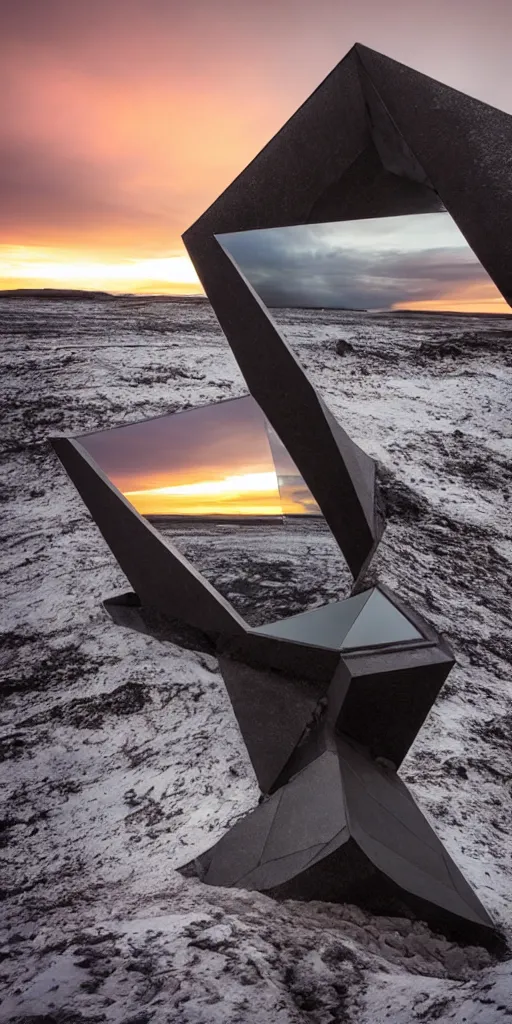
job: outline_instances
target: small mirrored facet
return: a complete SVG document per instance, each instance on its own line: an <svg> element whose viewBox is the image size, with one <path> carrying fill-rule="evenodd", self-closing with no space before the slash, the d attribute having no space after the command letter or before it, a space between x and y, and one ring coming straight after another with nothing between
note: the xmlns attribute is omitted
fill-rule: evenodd
<svg viewBox="0 0 512 1024"><path fill-rule="evenodd" d="M279 637L286 640L332 649L341 649L345 636L352 627L371 592L367 591L344 601L334 602L288 618L258 628L255 632L270 636Z"/></svg>
<svg viewBox="0 0 512 1024"><path fill-rule="evenodd" d="M289 455L285 447L270 423L266 420L266 427L275 468L283 512L286 515L321 515L320 509L313 496L307 487L297 467Z"/></svg>
<svg viewBox="0 0 512 1024"><path fill-rule="evenodd" d="M342 646L344 650L421 640L421 634L403 613L378 589L374 589L365 603L351 628L345 637Z"/></svg>
<svg viewBox="0 0 512 1024"><path fill-rule="evenodd" d="M422 635L402 612L380 591L375 588L340 602L335 602L259 628L255 631L265 635L279 637L286 640L334 649L345 650L422 640Z"/></svg>

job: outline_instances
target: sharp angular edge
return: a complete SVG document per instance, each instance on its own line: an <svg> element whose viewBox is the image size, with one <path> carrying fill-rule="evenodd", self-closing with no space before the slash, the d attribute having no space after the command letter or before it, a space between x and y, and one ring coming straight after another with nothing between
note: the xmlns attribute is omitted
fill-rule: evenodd
<svg viewBox="0 0 512 1024"><path fill-rule="evenodd" d="M206 884L229 886L237 885L242 877L253 871L259 863L271 828L279 808L281 797L280 793L261 804L252 811L242 817L219 841L215 846L199 859L207 869L205 879Z"/></svg>
<svg viewBox="0 0 512 1024"><path fill-rule="evenodd" d="M114 486L77 441L61 437L51 438L54 449L92 516L109 547L142 604L159 610L170 618L182 619L189 624L208 633L243 634L247 627L235 611L187 561L174 547L163 541L155 529L143 518Z"/></svg>
<svg viewBox="0 0 512 1024"><path fill-rule="evenodd" d="M296 465L319 506L344 555L353 575L357 576L373 550L383 530L383 523L378 516L374 464L350 439L328 411L307 376L276 327L267 309L218 240L213 237L201 240L201 258L195 258L196 268L252 395L262 409ZM190 254L194 261L195 250L189 246Z"/></svg>
<svg viewBox="0 0 512 1024"><path fill-rule="evenodd" d="M433 187L426 174L392 119L361 61L360 76L372 138L382 164L387 171L395 175L415 182L428 188L432 197L431 201L439 209L442 205L434 192Z"/></svg>
<svg viewBox="0 0 512 1024"><path fill-rule="evenodd" d="M319 699L324 696L327 687L338 665L340 656L339 651L299 643L289 642L279 637L262 635L248 629L245 633L227 637L220 637L217 644L218 651L257 668L267 668L312 682Z"/></svg>
<svg viewBox="0 0 512 1024"><path fill-rule="evenodd" d="M443 640L438 639L412 645L401 645L353 654L342 653L332 674L331 681L321 694L313 716L270 791L280 788L324 750L336 748L337 736L347 737L364 747L371 757L385 759L397 767L401 764L436 699L454 662L452 653ZM418 619L416 625L434 632Z"/></svg>
<svg viewBox="0 0 512 1024"><path fill-rule="evenodd" d="M371 143L359 78L359 63L352 51L237 179L183 236L184 243L250 390L293 459L325 517L355 578L367 563L382 533L383 523L377 507L374 462L351 441L323 403L277 329L266 308L217 239L222 233L308 222L311 209L320 196L333 185ZM342 138L331 127L337 123L343 124Z"/></svg>
<svg viewBox="0 0 512 1024"><path fill-rule="evenodd" d="M493 922L449 856L407 790L394 773L386 772L354 745L340 739L334 750L324 751L264 803L241 819L218 843L198 860L205 870L205 883L256 889L278 898L360 902L374 912L403 913L406 906L435 927L468 936L475 934L490 942L495 933Z"/></svg>
<svg viewBox="0 0 512 1024"><path fill-rule="evenodd" d="M412 607L408 604L395 592L380 581L376 589L382 593L416 628L422 635L427 640L437 644L441 643L444 650L451 655L452 653L446 641L437 633L429 622L419 613L417 609Z"/></svg>
<svg viewBox="0 0 512 1024"><path fill-rule="evenodd" d="M311 209L320 196L347 171L372 140L365 112L365 103L360 83L359 60L353 47L302 105L250 163L186 232L183 237L186 247L194 250L192 258L202 264L201 243L216 234L293 225L307 223Z"/></svg>
<svg viewBox="0 0 512 1024"><path fill-rule="evenodd" d="M330 603L293 616L253 628L252 632L265 636L272 636L299 643L329 647L333 650L340 651L347 636L374 590L369 590L343 600Z"/></svg>
<svg viewBox="0 0 512 1024"><path fill-rule="evenodd" d="M374 588L367 602L343 640L342 647L345 651L361 648L381 647L394 644L403 644L423 641L424 637L412 622L378 588Z"/></svg>
<svg viewBox="0 0 512 1024"><path fill-rule="evenodd" d="M407 753L438 695L454 663L453 655L443 643L435 644L355 655L343 655L332 680L329 693L334 695L339 689L343 697L336 725L337 730L367 747L373 757L384 757L398 767Z"/></svg>
<svg viewBox="0 0 512 1024"><path fill-rule="evenodd" d="M493 923L474 892L450 858L402 781L393 773L386 772L347 742L340 741L338 746L349 828L352 836L375 867L394 883L413 896L439 907L442 911L481 926L492 929Z"/></svg>
<svg viewBox="0 0 512 1024"><path fill-rule="evenodd" d="M442 201L432 189L408 177L401 177L385 169L380 158L375 143L371 140L353 163L315 202L309 213L308 222L312 224L340 222L350 220L438 212L444 209Z"/></svg>
<svg viewBox="0 0 512 1024"><path fill-rule="evenodd" d="M246 878L250 888L267 889L277 884L276 865L281 883L294 876L319 853L318 846L330 844L336 835L343 836L346 822L340 772L337 754L327 751L295 776L290 783L246 815L210 850L199 859L207 869L204 880L207 884L234 886L238 884L244 889Z"/></svg>
<svg viewBox="0 0 512 1024"><path fill-rule="evenodd" d="M295 851L295 852L259 865L239 881L239 886L251 890L267 891L284 884L307 868L318 856L322 857L323 844L318 844L307 849Z"/></svg>
<svg viewBox="0 0 512 1024"><path fill-rule="evenodd" d="M253 394L285 444L321 508L355 576L367 565L383 529L372 476L373 464L343 433L314 391L261 304L226 255L221 259L214 237L223 233L376 214L357 208L358 181L363 181L363 209L373 186L378 190L378 214L429 211L446 205L479 258L509 301L512 293L512 199L508 185L512 171L512 118L357 44L265 148L182 238ZM286 414L290 389L304 421ZM340 493L348 492L347 508L340 508ZM460 160L454 159L454 145L460 150ZM341 134L332 129L336 124L344 126ZM347 206L345 184L352 199ZM312 426L308 437L304 428L306 422ZM329 473L337 474L330 488Z"/></svg>
<svg viewBox="0 0 512 1024"><path fill-rule="evenodd" d="M508 302L512 305L512 165L512 116L462 93L358 43L356 52L379 97L381 104L404 139L408 149L462 232L476 255Z"/></svg>
<svg viewBox="0 0 512 1024"><path fill-rule="evenodd" d="M337 751L326 750L318 757L293 777L289 783L282 788L278 814L274 819L261 858L262 864L309 848L317 844L328 844L335 834L346 825L345 809Z"/></svg>
<svg viewBox="0 0 512 1024"><path fill-rule="evenodd" d="M252 667L219 654L219 665L228 694L262 792L268 792L291 755L312 716L318 700L317 687L303 679Z"/></svg>

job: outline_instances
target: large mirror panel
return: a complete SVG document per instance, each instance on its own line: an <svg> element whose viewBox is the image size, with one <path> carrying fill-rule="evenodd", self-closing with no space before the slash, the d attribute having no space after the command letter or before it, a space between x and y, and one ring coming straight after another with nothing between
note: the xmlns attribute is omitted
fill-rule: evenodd
<svg viewBox="0 0 512 1024"><path fill-rule="evenodd" d="M139 513L168 538L253 626L338 598L348 591L350 579L345 562L314 499L280 439L251 395L78 437L79 442Z"/></svg>
<svg viewBox="0 0 512 1024"><path fill-rule="evenodd" d="M512 310L475 255L452 218L447 212L441 212L242 232L219 235L218 240L229 253L268 307L336 308L356 311L492 313L511 314Z"/></svg>
<svg viewBox="0 0 512 1024"><path fill-rule="evenodd" d="M283 510L276 471L264 416L254 400L247 397L196 408L82 437L80 441L111 480L142 515L163 520L184 517L241 517L282 516Z"/></svg>

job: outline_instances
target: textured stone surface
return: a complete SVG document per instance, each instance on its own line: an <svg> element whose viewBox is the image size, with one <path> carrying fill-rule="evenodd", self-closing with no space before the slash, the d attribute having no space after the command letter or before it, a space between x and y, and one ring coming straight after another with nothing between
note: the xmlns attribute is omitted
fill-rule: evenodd
<svg viewBox="0 0 512 1024"><path fill-rule="evenodd" d="M352 904L273 900L257 891L209 886L177 874L176 866L196 857L259 800L258 788L214 657L114 626L100 600L129 586L46 439L49 430L76 434L241 393L244 385L207 301L142 299L75 302L0 299L2 381L8 395L1 438L4 461L3 579L2 720L5 794L2 1011L6 1019L119 1017L123 1022L153 1012L152 1024L212 1022L223 1024L297 1024L297 1019L375 1021L510 1024L512 962L495 964L484 950L437 935L421 920L373 913ZM377 556L379 577L432 620L457 651L456 665L399 772L492 916L512 935L512 856L510 833L512 627L507 599L512 571L510 535L510 469L506 457L510 402L512 320L506 317L382 315L367 319L338 310L278 310L277 320L314 380L355 438L380 460L388 477L388 526ZM345 577L310 521L299 537L267 526L220 532L208 524L170 533L173 543L248 618L249 607L269 621L342 597ZM334 349L342 337L354 347L342 361Z"/></svg>

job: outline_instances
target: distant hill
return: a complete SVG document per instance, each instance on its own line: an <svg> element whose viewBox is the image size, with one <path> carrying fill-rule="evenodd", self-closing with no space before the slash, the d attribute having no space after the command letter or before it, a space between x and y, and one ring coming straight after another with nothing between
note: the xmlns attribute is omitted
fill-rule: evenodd
<svg viewBox="0 0 512 1024"><path fill-rule="evenodd" d="M141 301L146 300L168 302L179 302L192 299L203 301L207 301L205 295L177 295L155 294L125 293L112 293L82 289L26 288L0 290L0 299L30 299L80 301L98 301L135 300Z"/></svg>
<svg viewBox="0 0 512 1024"><path fill-rule="evenodd" d="M0 299L32 299L59 301L121 301L133 303L155 302L170 303L194 302L209 303L207 296L200 294L181 295L140 293L112 293L82 289L32 288L17 288L13 289L0 290ZM309 312L348 312L368 315L375 318L384 317L416 318L469 316L485 319L510 318L512 313L502 312L495 313L487 312L478 312L464 313L460 311L371 309L331 305L327 306L296 305L292 306L272 304L268 308Z"/></svg>
<svg viewBox="0 0 512 1024"><path fill-rule="evenodd" d="M92 291L76 289L61 289L45 288L41 289L23 288L0 290L0 298L11 298L15 299L24 298L34 298L50 300L92 300L96 301L101 300L111 300L117 297L107 292L99 291Z"/></svg>

